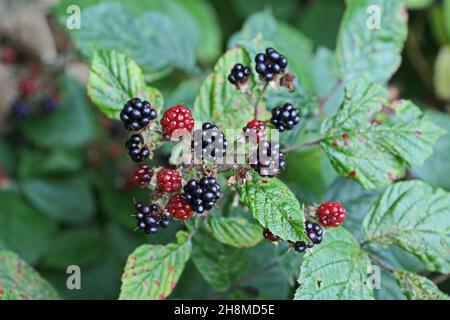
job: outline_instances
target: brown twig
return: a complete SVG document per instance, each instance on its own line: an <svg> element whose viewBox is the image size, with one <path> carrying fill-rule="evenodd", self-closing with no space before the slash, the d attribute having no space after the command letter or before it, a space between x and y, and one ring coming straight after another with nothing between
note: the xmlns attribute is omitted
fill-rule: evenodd
<svg viewBox="0 0 450 320"><path fill-rule="evenodd" d="M390 266L382 260L377 256L371 253L366 251L367 255L381 267L384 269L385 269L392 272L396 270Z"/></svg>
<svg viewBox="0 0 450 320"><path fill-rule="evenodd" d="M437 285L438 284L440 284L447 281L449 278L450 280L450 274L443 274L445 275L440 275L432 279L432 282Z"/></svg>
<svg viewBox="0 0 450 320"><path fill-rule="evenodd" d="M257 119L258 117L259 105L265 93L269 84L267 81L264 85L262 90L254 106L254 119Z"/></svg>
<svg viewBox="0 0 450 320"><path fill-rule="evenodd" d="M299 150L310 147L316 145L318 145L321 141L321 139L319 139L317 140L297 145L285 148L281 151L284 153L286 153Z"/></svg>
<svg viewBox="0 0 450 320"><path fill-rule="evenodd" d="M329 100L336 92L343 83L343 81L342 79L338 79L338 80L331 89L329 93L325 96L320 99L319 102L319 114L323 114L324 109L325 105Z"/></svg>

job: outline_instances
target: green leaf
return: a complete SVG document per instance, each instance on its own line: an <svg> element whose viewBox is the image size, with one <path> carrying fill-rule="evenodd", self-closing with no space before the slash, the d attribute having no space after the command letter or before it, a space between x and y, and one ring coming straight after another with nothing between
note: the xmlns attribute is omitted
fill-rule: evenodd
<svg viewBox="0 0 450 320"><path fill-rule="evenodd" d="M448 231L450 227L450 194L440 189L434 189L420 181L399 182L387 189L369 212L364 221L364 230L366 241L384 246L394 244L418 257L425 265L428 270L446 273L450 272L450 258L448 254L448 245L450 241L450 235Z"/></svg>
<svg viewBox="0 0 450 320"><path fill-rule="evenodd" d="M186 232L181 231L177 233L177 243L171 243L167 245L143 245L137 248L128 258L122 277L122 282L121 291L119 299L124 300L166 299L175 287L180 276L191 254L192 246L189 236Z"/></svg>
<svg viewBox="0 0 450 320"><path fill-rule="evenodd" d="M423 9L429 6L433 3L433 0L406 0L406 4L409 9Z"/></svg>
<svg viewBox="0 0 450 320"><path fill-rule="evenodd" d="M370 260L350 233L342 228L329 230L325 233L323 243L319 246L313 248L305 255L298 280L299 286L295 295L295 300L361 300L374 299L373 291L368 286L366 282L368 275L368 268L370 265Z"/></svg>
<svg viewBox="0 0 450 320"><path fill-rule="evenodd" d="M41 213L59 221L72 224L80 224L88 221L95 214L95 202L94 197L90 189L89 181L83 176L72 177L56 179L46 179L34 178L26 179L20 182L21 187L24 195L36 209L38 209Z"/></svg>
<svg viewBox="0 0 450 320"><path fill-rule="evenodd" d="M303 210L295 196L286 185L276 178L266 179L254 174L252 181L247 181L240 190L241 199L244 201L253 215L264 228L268 228L273 234L287 241L296 241L307 240L304 230Z"/></svg>
<svg viewBox="0 0 450 320"><path fill-rule="evenodd" d="M179 16L179 6L177 11L170 14L176 14L177 19L171 19L169 14L164 14L160 12L148 11L153 9L151 4L147 8L143 2L137 6L121 3L107 2L90 6L82 10L81 15L82 27L78 30L72 30L71 34L77 46L86 57L92 57L93 51L98 49L119 50L136 60L138 64L143 66L149 80L157 79L169 73L175 66L191 72L195 65L195 50L198 42L196 32L192 29L191 24L187 25L185 23L190 17L185 14ZM184 32L188 28L191 32Z"/></svg>
<svg viewBox="0 0 450 320"><path fill-rule="evenodd" d="M345 93L342 81L339 77L339 73L334 64L334 52L322 47L318 49L314 59L314 89L321 101L323 101L319 107L324 114L328 116L332 116L336 114L340 105L341 105L344 100Z"/></svg>
<svg viewBox="0 0 450 320"><path fill-rule="evenodd" d="M18 169L20 178L25 178L34 176L51 175L57 175L73 173L80 170L83 165L83 158L79 151L75 149L62 149L58 148L50 151L45 151L26 149L22 149L19 155L19 167Z"/></svg>
<svg viewBox="0 0 450 320"><path fill-rule="evenodd" d="M217 15L216 14L212 5L205 0L179 0L178 2L189 12L196 23L199 34L199 43L197 49L197 54L200 60L210 61L216 58L221 52L222 40L222 36Z"/></svg>
<svg viewBox="0 0 450 320"><path fill-rule="evenodd" d="M337 0L319 0L310 3L301 11L296 19L301 30L313 41L316 46L325 46L330 49L335 49L336 43L337 31L339 27L345 7L343 1ZM320 28L318 28L318 23L320 20Z"/></svg>
<svg viewBox="0 0 450 320"><path fill-rule="evenodd" d="M395 270L394 273L397 279L398 283L401 287L404 293L409 300L450 300L450 297L439 290L439 289L433 282L426 278L410 272L402 270Z"/></svg>
<svg viewBox="0 0 450 320"><path fill-rule="evenodd" d="M18 253L25 260L31 264L35 264L51 243L57 227L56 223L49 218L42 215L37 210L30 206L20 194L9 191L1 191L0 196L0 249L4 249L11 250Z"/></svg>
<svg viewBox="0 0 450 320"><path fill-rule="evenodd" d="M408 167L421 165L432 153L434 143L443 134L443 130L430 121L414 104L408 101L396 101L388 110L395 114L385 123L378 123L373 120L374 115L382 110L384 103L385 91L381 86L360 80L350 83L346 89L346 98L337 115L323 123L322 130L323 137L321 144L335 168L341 175L351 177L359 182L364 187L368 189L375 189L391 183L403 176Z"/></svg>
<svg viewBox="0 0 450 320"><path fill-rule="evenodd" d="M434 75L433 79L436 92L437 96L441 98L446 100L450 100L450 44L441 48L437 57L435 61L434 68Z"/></svg>
<svg viewBox="0 0 450 320"><path fill-rule="evenodd" d="M223 217L211 216L205 222L208 230L216 240L224 244L239 248L247 248L255 246L263 239L262 228L258 225L250 222L246 219L241 217L235 217L227 218Z"/></svg>
<svg viewBox="0 0 450 320"><path fill-rule="evenodd" d="M373 82L385 84L400 66L402 49L407 35L407 13L403 0L355 0L347 2L347 7L341 25L337 42L336 55L342 78L347 82L359 78L364 77ZM379 26L375 23L379 17Z"/></svg>
<svg viewBox="0 0 450 320"><path fill-rule="evenodd" d="M126 101L134 97L138 97L145 100L149 101L154 109L161 110L163 102L161 93L156 89L147 87L141 69L134 61L123 54L115 51L103 51L95 51L90 70L88 89L88 95L94 104L107 116L113 119L119 119L120 112L123 108Z"/></svg>
<svg viewBox="0 0 450 320"><path fill-rule="evenodd" d="M199 92L194 103L193 115L196 121L202 121L200 122L210 121L219 125L223 128L240 128L244 126L253 115L253 107L246 98L245 94L240 93L235 86L230 83L227 78L232 67L239 62L245 65L249 64L251 60L249 56L243 48L236 48L228 51L219 60L215 66L213 72L209 75L200 88ZM249 79L248 84L249 88L254 88L256 84L253 74Z"/></svg>
<svg viewBox="0 0 450 320"><path fill-rule="evenodd" d="M318 202L322 201L325 193L328 188L338 176L337 174L331 165L327 157L317 145L316 147L287 154L286 160L289 164L282 173L281 179L287 184L300 200L306 203Z"/></svg>
<svg viewBox="0 0 450 320"><path fill-rule="evenodd" d="M65 147L79 147L84 145L95 138L96 130L96 123L85 94L84 88L78 83L67 76L62 76L58 82L61 101L57 110L49 116L43 117L34 117L24 122L21 128L24 135L31 142L39 146L53 148L54 146Z"/></svg>
<svg viewBox="0 0 450 320"><path fill-rule="evenodd" d="M55 290L34 270L24 261L14 253L9 251L0 251L0 300L54 300L59 298Z"/></svg>
<svg viewBox="0 0 450 320"><path fill-rule="evenodd" d="M413 168L412 172L414 176L419 178L425 181L429 184L435 187L440 187L450 191L450 180L446 178L450 175L450 153L447 151L450 150L450 115L441 112L433 111L428 111L427 114L434 123L446 130L446 134L439 139L435 146L433 155L428 159L425 162L421 167Z"/></svg>
<svg viewBox="0 0 450 320"><path fill-rule="evenodd" d="M205 280L217 291L225 291L231 287L244 273L248 262L248 250L240 249L224 245L216 241L206 234L204 230L201 228L193 238L194 245L192 258L197 269L202 275Z"/></svg>
<svg viewBox="0 0 450 320"><path fill-rule="evenodd" d="M4 171L5 172L9 175L13 174L15 170L17 162L15 158L15 154L16 152L13 148L12 143L6 141L8 140L5 139L0 139L0 155L1 153L0 162L0 171Z"/></svg>
<svg viewBox="0 0 450 320"><path fill-rule="evenodd" d="M42 258L42 265L47 268L52 269L59 269L63 270L70 265L77 265L81 267L89 266L99 260L105 250L102 236L98 230L93 228L73 228L66 231L62 231L53 238L53 240L48 249Z"/></svg>

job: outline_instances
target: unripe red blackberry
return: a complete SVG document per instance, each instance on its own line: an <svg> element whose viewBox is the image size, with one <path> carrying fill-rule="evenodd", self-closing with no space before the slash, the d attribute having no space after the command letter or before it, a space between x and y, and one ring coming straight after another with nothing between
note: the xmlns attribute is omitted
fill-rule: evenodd
<svg viewBox="0 0 450 320"><path fill-rule="evenodd" d="M183 220L187 220L193 216L194 212L190 202L187 200L185 196L180 194L176 194L170 198L166 206L166 210L169 212L172 217L178 219Z"/></svg>
<svg viewBox="0 0 450 320"><path fill-rule="evenodd" d="M337 227L342 224L346 217L346 211L343 205L338 202L334 202L328 201L318 207L317 212L317 216L318 214L320 224L325 227Z"/></svg>
<svg viewBox="0 0 450 320"><path fill-rule="evenodd" d="M265 238L270 241L272 242L276 242L280 240L281 239L277 236L273 235L271 231L267 228L263 230L263 234L264 238Z"/></svg>
<svg viewBox="0 0 450 320"><path fill-rule="evenodd" d="M162 169L158 172L157 177L157 187L160 191L169 193L178 191L181 188L182 184L182 180L181 176L177 170L171 169Z"/></svg>
<svg viewBox="0 0 450 320"><path fill-rule="evenodd" d="M243 128L244 134L249 135L255 135L256 139L256 143L259 143L260 141L265 139L265 134L266 132L264 122L255 119L250 121L245 125L247 126Z"/></svg>
<svg viewBox="0 0 450 320"><path fill-rule="evenodd" d="M148 166L145 164L141 164L134 171L132 180L135 185L143 187L148 185L150 183L153 173L152 169Z"/></svg>
<svg viewBox="0 0 450 320"><path fill-rule="evenodd" d="M166 135L171 136L174 131L179 130L180 135L183 135L183 129L186 133L192 131L194 127L194 120L191 114L191 110L183 105L178 105L170 108L165 111L162 118L160 122L163 130Z"/></svg>

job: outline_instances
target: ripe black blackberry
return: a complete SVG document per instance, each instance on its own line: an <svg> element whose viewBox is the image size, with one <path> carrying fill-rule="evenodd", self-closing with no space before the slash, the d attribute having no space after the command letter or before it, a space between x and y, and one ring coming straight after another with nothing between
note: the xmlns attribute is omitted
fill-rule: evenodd
<svg viewBox="0 0 450 320"><path fill-rule="evenodd" d="M265 177L273 177L279 174L286 166L286 162L285 157L283 153L280 149L279 144L269 142L264 140L259 142L258 148L249 155L249 162L252 168L258 172L260 176Z"/></svg>
<svg viewBox="0 0 450 320"><path fill-rule="evenodd" d="M270 81L274 79L274 76L278 74L282 74L285 70L288 64L288 60L282 55L272 48L267 48L264 53L258 53L255 57L256 67L255 69L257 73L261 75L262 79L266 81Z"/></svg>
<svg viewBox="0 0 450 320"><path fill-rule="evenodd" d="M170 224L170 220L169 216L163 214L161 209L158 205L154 204L150 204L136 203L135 206L135 216L137 223L137 228L147 234L153 234L157 232L159 228L167 228Z"/></svg>
<svg viewBox="0 0 450 320"><path fill-rule="evenodd" d="M124 125L127 130L136 131L140 130L146 127L150 124L150 121L156 119L157 113L155 109L151 108L151 104L147 101L143 101L138 98L132 98L131 100L127 101L122 110L120 114L120 118L124 124Z"/></svg>
<svg viewBox="0 0 450 320"><path fill-rule="evenodd" d="M128 150L129 155L133 161L138 162L140 162L148 158L150 154L150 150L144 144L144 138L139 134L134 134L126 141L125 146Z"/></svg>
<svg viewBox="0 0 450 320"><path fill-rule="evenodd" d="M56 99L53 97L49 95L46 95L42 100L40 104L41 110L45 113L50 113L54 112L57 108L58 107L58 103Z"/></svg>
<svg viewBox="0 0 450 320"><path fill-rule="evenodd" d="M229 82L235 85L238 85L246 82L251 72L249 67L245 66L240 63L236 63L238 64L235 64L230 73L228 77Z"/></svg>
<svg viewBox="0 0 450 320"><path fill-rule="evenodd" d="M293 129L293 127L299 123L300 119L300 113L299 109L294 107L291 103L285 103L282 107L278 106L272 109L272 114L271 123L281 132Z"/></svg>
<svg viewBox="0 0 450 320"><path fill-rule="evenodd" d="M305 225L305 232L307 236L311 242L306 243L308 242L301 241L294 243L292 243L294 250L300 253L304 252L306 249L311 248L315 245L319 244L322 242L323 230L321 226L319 224L306 220Z"/></svg>
<svg viewBox="0 0 450 320"><path fill-rule="evenodd" d="M194 131L193 139L191 143L192 150L194 151L195 155L198 159L203 160L214 162L218 156L221 157L225 157L226 154L227 142L224 135L215 124L206 122L202 125L202 129Z"/></svg>
<svg viewBox="0 0 450 320"><path fill-rule="evenodd" d="M10 110L12 117L13 117L20 120L23 119L29 118L31 115L31 107L26 101L22 100L17 100L12 104L11 108L11 112Z"/></svg>
<svg viewBox="0 0 450 320"><path fill-rule="evenodd" d="M323 231L322 227L318 224L307 220L305 223L305 230L306 234L313 244L320 244L322 241Z"/></svg>
<svg viewBox="0 0 450 320"><path fill-rule="evenodd" d="M221 189L215 178L211 177L204 177L199 180L191 179L184 187L184 191L187 199L191 204L194 211L200 214L204 212L212 209L216 203L221 197L222 194L220 189Z"/></svg>

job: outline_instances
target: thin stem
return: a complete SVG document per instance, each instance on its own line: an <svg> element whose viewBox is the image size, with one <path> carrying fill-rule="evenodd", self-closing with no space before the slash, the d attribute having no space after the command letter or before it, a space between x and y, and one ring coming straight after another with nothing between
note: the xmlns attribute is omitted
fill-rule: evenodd
<svg viewBox="0 0 450 320"><path fill-rule="evenodd" d="M447 281L449 278L450 280L450 274L442 274L444 275L440 275L432 279L433 283L437 285Z"/></svg>
<svg viewBox="0 0 450 320"><path fill-rule="evenodd" d="M321 144L319 143L323 140L322 139L318 139L318 140L313 141L297 145L290 147L285 148L281 151L284 153L286 153L299 150L310 147L316 145Z"/></svg>
<svg viewBox="0 0 450 320"><path fill-rule="evenodd" d="M324 109L325 105L336 92L343 83L342 79L339 79L331 89L329 93L325 96L319 100L319 114L323 114Z"/></svg>
<svg viewBox="0 0 450 320"><path fill-rule="evenodd" d="M266 90L267 90L269 84L270 83L266 82L263 87L261 92L254 106L254 119L257 119L258 117L259 105L261 101L264 96Z"/></svg>
<svg viewBox="0 0 450 320"><path fill-rule="evenodd" d="M377 256L371 253L366 251L367 255L381 267L384 269L385 269L392 272L396 270L382 260Z"/></svg>

